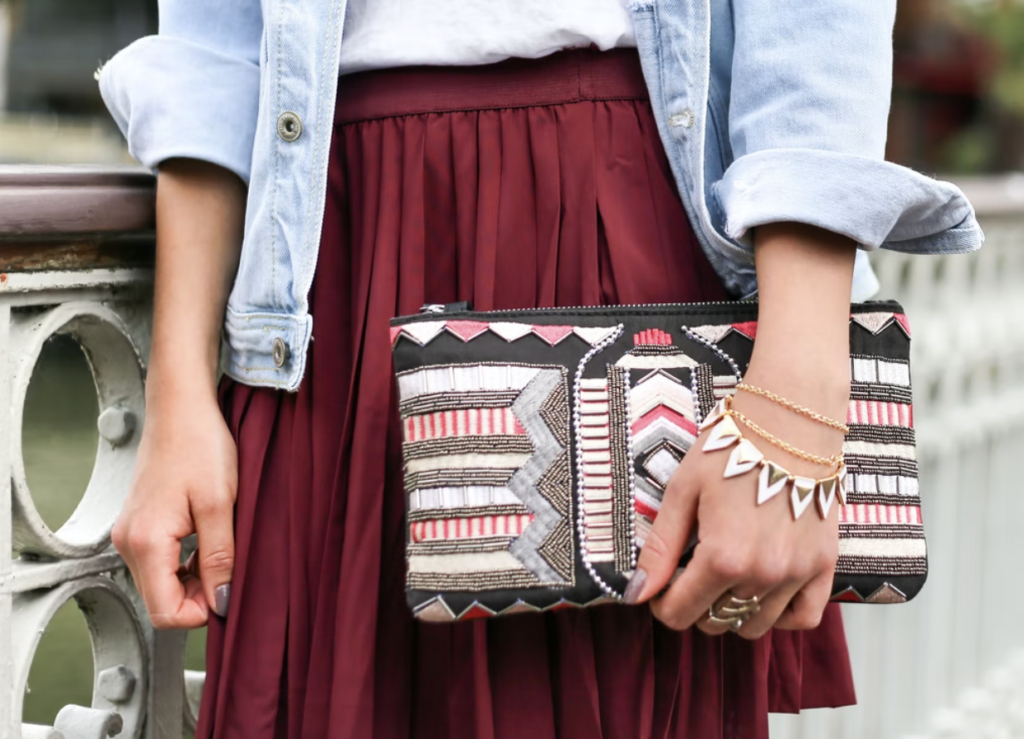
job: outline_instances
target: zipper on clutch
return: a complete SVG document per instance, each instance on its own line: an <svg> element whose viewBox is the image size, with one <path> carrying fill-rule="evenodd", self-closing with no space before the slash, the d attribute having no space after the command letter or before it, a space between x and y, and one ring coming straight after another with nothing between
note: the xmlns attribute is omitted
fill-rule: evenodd
<svg viewBox="0 0 1024 739"><path fill-rule="evenodd" d="M497 313L514 313L538 311L583 311L594 310L606 311L618 308L684 308L690 306L735 306L741 304L753 304L757 301L747 300L740 300L736 301L701 301L686 303L652 303L579 306L561 306L549 308L519 309L500 309L488 312Z"/></svg>
<svg viewBox="0 0 1024 739"><path fill-rule="evenodd" d="M472 310L470 301L461 301L457 302L444 304L426 304L422 305L419 312L422 314L440 314L456 312L468 312Z"/></svg>
<svg viewBox="0 0 1024 739"><path fill-rule="evenodd" d="M744 303L750 303L755 301L704 301L706 302L678 303L627 304L600 306L562 306L546 308L499 309L488 311L486 313L524 313L548 311L566 311L606 310L617 308L681 307L698 305L707 306L733 306ZM472 306L469 300L444 304L425 304L420 307L419 313L438 315L452 313L473 312Z"/></svg>
<svg viewBox="0 0 1024 739"><path fill-rule="evenodd" d="M598 306L562 306L546 308L500 309L485 312L494 314L505 313L527 314L537 312L548 312L552 311L567 312L608 311L617 308L633 309L638 308L679 308L683 309L694 306L715 307L734 307L742 305L756 304L756 300L745 299L732 301L703 301L688 303L663 303L629 304ZM445 304L424 304L420 309L420 314L430 314L439 315L444 314L473 312L472 305L468 300ZM892 301L868 300L861 304L887 303Z"/></svg>

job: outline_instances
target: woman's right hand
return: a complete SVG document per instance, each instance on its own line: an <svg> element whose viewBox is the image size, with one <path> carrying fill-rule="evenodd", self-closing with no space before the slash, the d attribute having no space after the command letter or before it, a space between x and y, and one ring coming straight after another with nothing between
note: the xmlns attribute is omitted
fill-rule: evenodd
<svg viewBox="0 0 1024 739"><path fill-rule="evenodd" d="M132 488L112 533L114 545L128 565L154 626L159 629L193 629L206 624L210 610L225 617L229 603L234 556L233 516L237 485L237 461L235 444L214 397L202 398L165 398L157 403L150 402L138 454ZM197 532L199 545L195 563L199 575L180 566L181 539Z"/></svg>

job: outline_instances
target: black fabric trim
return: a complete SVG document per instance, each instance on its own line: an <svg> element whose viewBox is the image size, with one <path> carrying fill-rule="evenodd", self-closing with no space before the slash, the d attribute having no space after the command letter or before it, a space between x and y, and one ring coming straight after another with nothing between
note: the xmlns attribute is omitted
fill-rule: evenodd
<svg viewBox="0 0 1024 739"><path fill-rule="evenodd" d="M912 391L906 387L876 383L870 383L852 382L850 394L851 400L868 400L909 405L913 403Z"/></svg>
<svg viewBox="0 0 1024 739"><path fill-rule="evenodd" d="M849 433L846 437L846 441L860 441L874 443L916 445L916 435L914 429L900 426L884 425L851 424Z"/></svg>

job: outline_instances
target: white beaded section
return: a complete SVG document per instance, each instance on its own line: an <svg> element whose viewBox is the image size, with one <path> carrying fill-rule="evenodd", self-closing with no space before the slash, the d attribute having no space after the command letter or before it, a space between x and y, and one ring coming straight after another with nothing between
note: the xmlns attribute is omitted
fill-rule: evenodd
<svg viewBox="0 0 1024 739"><path fill-rule="evenodd" d="M584 521L586 508L584 462L584 448L594 448L584 444L584 429L581 411L581 392L584 382L583 373L587 365L594 356L617 340L623 334L624 326L620 323L613 333L592 347L579 362L574 378L573 424L577 446L577 528L579 538L581 559L585 568L593 580L607 596L616 600L621 600L622 596L600 577L594 566L589 553L586 528Z"/></svg>
<svg viewBox="0 0 1024 739"><path fill-rule="evenodd" d="M630 569L632 571L636 569L638 559L636 541L636 510L635 501L636 497L635 478L635 460L633 454L631 397L630 392L631 384L630 373L628 369L624 373L625 433L625 452L627 459L629 502L630 507L629 514Z"/></svg>
<svg viewBox="0 0 1024 739"><path fill-rule="evenodd" d="M708 348L720 358L729 364L736 379L736 384L742 381L742 373L734 359L729 355L720 349L715 343L692 331L686 326L681 327L688 338L699 343ZM698 427L703 421L703 415L700 408L700 402L695 402L695 408ZM695 399L699 398L696 387L695 380L691 380L693 394Z"/></svg>
<svg viewBox="0 0 1024 739"><path fill-rule="evenodd" d="M614 528L611 512L613 492L609 406L608 402L592 403L581 400L578 408L582 426L580 430L581 435L594 443L583 454L583 496L587 509L583 513L583 520L588 542L588 553L592 562L614 562ZM592 391L609 392L607 378L581 380L582 392ZM607 503L608 511L596 514L590 509L594 503Z"/></svg>

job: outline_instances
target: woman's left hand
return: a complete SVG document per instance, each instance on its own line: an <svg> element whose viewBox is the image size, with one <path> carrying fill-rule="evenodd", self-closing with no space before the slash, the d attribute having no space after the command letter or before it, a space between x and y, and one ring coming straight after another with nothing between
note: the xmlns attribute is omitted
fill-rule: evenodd
<svg viewBox="0 0 1024 739"><path fill-rule="evenodd" d="M709 609L725 595L746 599L757 596L761 610L744 621L737 633L746 638L759 638L770 628L813 629L819 623L831 593L838 548L838 502L823 521L813 503L798 520L793 520L788 488L761 506L756 505L758 469L726 480L722 475L731 449L703 453L707 431L700 436L668 484L660 510L640 556L637 569L627 599L637 603L650 599L654 616L673 629L684 629L694 625L712 635L728 630L727 625L708 622ZM838 452L843 434L744 393L737 393L732 406L783 439L816 437L815 452L825 456ZM743 433L766 457L799 476L826 477L830 470L793 457L767 443L741 424ZM685 546L695 529L700 537L692 558L683 573L660 595L676 571ZM778 386L769 376L754 383L766 387ZM756 382L748 372L747 381Z"/></svg>
<svg viewBox="0 0 1024 739"><path fill-rule="evenodd" d="M788 489L757 506L758 470L728 479L722 478L730 450L703 452L707 431L699 437L667 485L660 510L638 560L638 567L626 590L626 602L650 601L654 616L675 630L696 625L706 633L722 633L728 625L708 622L709 611L721 598L758 599L760 611L744 619L739 634L750 639L762 636L769 628L810 629L817 626L830 596L838 550L838 502L823 521L814 504L794 521ZM850 391L849 298L854 262L855 245L843 237L801 224L773 224L757 228L755 248L760 298L757 334L752 359L743 380L837 420L845 420ZM842 451L843 433L786 409L758 395L740 392L733 399L733 408L787 443L818 456L828 457ZM821 479L835 471L790 455L739 424L743 434L767 457L795 475ZM696 530L699 541L684 572L672 583L685 546Z"/></svg>

